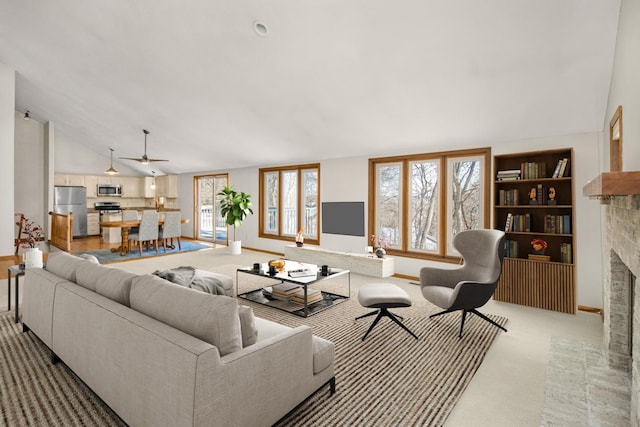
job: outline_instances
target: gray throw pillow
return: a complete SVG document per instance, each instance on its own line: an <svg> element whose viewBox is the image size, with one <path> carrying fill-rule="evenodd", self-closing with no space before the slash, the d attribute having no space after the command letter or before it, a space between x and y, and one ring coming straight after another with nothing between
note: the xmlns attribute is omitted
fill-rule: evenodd
<svg viewBox="0 0 640 427"><path fill-rule="evenodd" d="M242 344L243 348L251 345L256 343L257 339L258 331L255 326L255 319L253 311L251 307L244 305L239 305L239 314L241 330L242 340Z"/></svg>

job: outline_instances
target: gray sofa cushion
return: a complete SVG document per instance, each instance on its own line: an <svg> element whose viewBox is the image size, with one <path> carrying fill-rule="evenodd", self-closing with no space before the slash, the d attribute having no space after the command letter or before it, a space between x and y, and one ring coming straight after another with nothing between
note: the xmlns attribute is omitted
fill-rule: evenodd
<svg viewBox="0 0 640 427"><path fill-rule="evenodd" d="M243 348L256 343L257 337L258 332L255 325L255 317L252 308L248 306L244 305L239 305L239 314L241 329L242 340L242 344Z"/></svg>
<svg viewBox="0 0 640 427"><path fill-rule="evenodd" d="M132 280L138 275L115 268L112 268L90 262L91 261L85 261L77 267L77 284L87 289L92 290L101 295L126 306L130 306L130 292Z"/></svg>
<svg viewBox="0 0 640 427"><path fill-rule="evenodd" d="M82 259L61 251L59 252L53 252L48 255L46 266L46 270L69 281L76 282L76 270L78 266L86 262L86 261Z"/></svg>
<svg viewBox="0 0 640 427"><path fill-rule="evenodd" d="M231 297L211 295L177 285L153 275L143 275L135 278L132 282L130 297L131 308L198 338L217 347L222 356L242 349L242 340L238 306L237 301Z"/></svg>

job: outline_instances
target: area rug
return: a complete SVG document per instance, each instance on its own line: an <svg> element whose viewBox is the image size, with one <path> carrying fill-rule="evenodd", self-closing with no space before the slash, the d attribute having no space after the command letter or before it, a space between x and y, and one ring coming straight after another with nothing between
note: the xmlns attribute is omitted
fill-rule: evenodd
<svg viewBox="0 0 640 427"><path fill-rule="evenodd" d="M354 321L355 317L368 311L357 303L353 288L351 299L330 309L305 319L271 308L243 301L253 307L256 315L290 326L306 324L313 328L314 334L333 341L336 346L336 367L337 392L331 397L327 386L279 422L278 426L373 425L432 426L442 425L469 383L500 330L473 315L466 320L464 336L458 340L459 313L432 319L427 318L436 308L425 301L415 301L413 307L397 310L405 319L405 323L420 339L415 339L387 319L383 319L363 342L361 338L369 327L372 317ZM10 313L0 315L0 375L3 379L0 389L1 425L122 425L122 421L66 368L64 364L50 365L48 350L30 333L22 333ZM490 315L492 319L504 326L507 318ZM295 381L289 377L282 381Z"/></svg>
<svg viewBox="0 0 640 427"><path fill-rule="evenodd" d="M181 249L178 249L177 243L173 249L167 247L165 254L164 248L159 247L157 255L154 249L150 250L143 249L141 257L139 250L136 249L127 253L122 257L119 252L113 252L109 249L90 251L74 252L75 255L87 254L94 255L102 265L103 264L126 261L150 257L166 255L198 250L202 249L211 248L211 246L189 241L181 242Z"/></svg>

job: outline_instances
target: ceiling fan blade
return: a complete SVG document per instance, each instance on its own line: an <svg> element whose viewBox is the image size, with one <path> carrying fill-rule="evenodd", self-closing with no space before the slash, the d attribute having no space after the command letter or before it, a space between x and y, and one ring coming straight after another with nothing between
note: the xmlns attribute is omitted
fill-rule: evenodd
<svg viewBox="0 0 640 427"><path fill-rule="evenodd" d="M162 159L149 159L146 161L151 162L165 162L170 160Z"/></svg>
<svg viewBox="0 0 640 427"><path fill-rule="evenodd" d="M139 158L122 157L119 157L119 159L124 159L138 161L143 161L143 159Z"/></svg>

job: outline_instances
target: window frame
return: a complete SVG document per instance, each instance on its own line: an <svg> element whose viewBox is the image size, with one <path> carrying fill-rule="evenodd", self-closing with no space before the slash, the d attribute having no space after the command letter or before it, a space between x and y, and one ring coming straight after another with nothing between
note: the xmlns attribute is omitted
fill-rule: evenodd
<svg viewBox="0 0 640 427"><path fill-rule="evenodd" d="M304 172L315 169L317 175L316 192L316 218L315 232L316 238L311 238L305 233L304 238L306 243L320 245L320 163L261 168L259 170L259 201L260 205L259 214L259 237L264 238L291 242L295 242L295 234L289 235L283 233L283 200L282 200L284 180L282 174L297 171L297 204L296 209L298 229L304 223L303 219L304 203ZM267 200L265 192L265 175L271 173L278 173L278 204L277 233L271 233L265 232L265 228L266 215L263 208Z"/></svg>
<svg viewBox="0 0 640 427"><path fill-rule="evenodd" d="M395 156L369 159L369 193L368 232L369 236L376 234L377 180L377 169L379 165L387 163L400 163L402 167L401 173L403 178L401 184L402 197L401 218L401 240L402 244L400 248L391 247L386 250L387 254L411 258L457 263L460 261L460 256L447 254L448 240L450 236L449 227L448 196L451 186L449 169L450 161L472 157L481 157L485 168L480 175L482 208L482 228L490 228L491 174L491 147L481 148ZM411 190L410 186L411 176L410 163L418 161L432 161L437 159L440 163L438 174L438 248L436 252L425 252L411 249L411 237L409 233L411 208L410 204Z"/></svg>

